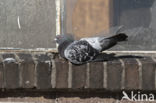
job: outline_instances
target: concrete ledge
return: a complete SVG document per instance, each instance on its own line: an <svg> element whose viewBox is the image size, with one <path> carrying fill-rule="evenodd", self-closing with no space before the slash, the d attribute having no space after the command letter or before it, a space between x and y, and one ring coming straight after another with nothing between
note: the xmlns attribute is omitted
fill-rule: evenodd
<svg viewBox="0 0 156 103"><path fill-rule="evenodd" d="M89 63L84 65L78 66L73 65L67 61L59 57L58 53L43 52L32 52L34 53L28 52L6 52L8 53L0 52L0 89L33 89L37 90L64 89L102 89L111 91L134 90L140 90L149 91L156 90L155 70L156 68L156 58L151 56L142 58L125 58L103 62L99 62Z"/></svg>

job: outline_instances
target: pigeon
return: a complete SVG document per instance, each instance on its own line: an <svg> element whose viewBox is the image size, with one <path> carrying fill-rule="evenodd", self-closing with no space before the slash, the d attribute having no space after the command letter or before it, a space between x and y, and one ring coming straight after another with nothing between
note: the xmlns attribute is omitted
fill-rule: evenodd
<svg viewBox="0 0 156 103"><path fill-rule="evenodd" d="M114 46L119 42L126 41L128 37L125 33L119 33L115 35L110 37L96 37L82 38L79 40L75 40L72 35L67 34L65 35L57 35L55 39L55 40L58 45L58 51L61 57L62 57L70 61L72 64L79 65L93 61L96 61L96 57L100 57L98 56L101 55L102 51L103 51L110 48Z"/></svg>

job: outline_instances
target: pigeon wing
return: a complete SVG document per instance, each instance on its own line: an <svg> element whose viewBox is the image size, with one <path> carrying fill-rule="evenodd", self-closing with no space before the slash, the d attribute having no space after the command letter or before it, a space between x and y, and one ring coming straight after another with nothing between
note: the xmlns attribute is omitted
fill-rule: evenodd
<svg viewBox="0 0 156 103"><path fill-rule="evenodd" d="M69 46L65 51L64 54L66 58L70 61L75 64L82 64L90 61L93 60L96 55L100 53L95 49L86 41L80 40L82 41L76 41Z"/></svg>

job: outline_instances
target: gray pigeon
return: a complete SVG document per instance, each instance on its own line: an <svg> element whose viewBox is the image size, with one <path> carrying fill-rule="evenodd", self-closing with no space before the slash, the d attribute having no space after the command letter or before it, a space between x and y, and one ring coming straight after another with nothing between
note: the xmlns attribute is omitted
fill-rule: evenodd
<svg viewBox="0 0 156 103"><path fill-rule="evenodd" d="M62 57L70 61L71 63L79 65L79 64L83 64L88 62L95 61L96 57L100 55L102 51L103 51L112 47L118 43L119 42L124 41L126 40L128 36L127 35L123 33L120 33L110 37L97 37L83 38L79 40L74 40L74 38L70 35L60 35L56 36L55 40L58 44L58 51L61 56Z"/></svg>

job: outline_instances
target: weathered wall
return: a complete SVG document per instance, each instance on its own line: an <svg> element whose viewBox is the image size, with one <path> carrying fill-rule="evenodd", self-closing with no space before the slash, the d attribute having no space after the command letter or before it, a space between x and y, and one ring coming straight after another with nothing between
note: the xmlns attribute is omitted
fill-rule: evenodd
<svg viewBox="0 0 156 103"><path fill-rule="evenodd" d="M103 62L94 62L78 66L73 65L67 61L59 57L57 53L43 52L10 52L6 53L2 52L4 53L0 53L0 101L19 101L53 103L119 103L117 102L126 103L137 103L135 102L131 102L126 100L120 101L123 95L122 91L124 90L129 96L131 90L138 94L138 92L147 94L151 93L155 96L156 86L155 74L156 72L156 57L155 53L153 56L143 58L137 57L136 58L123 56L118 58ZM148 102L140 102L143 103L150 103Z"/></svg>
<svg viewBox="0 0 156 103"><path fill-rule="evenodd" d="M111 34L106 34L107 29L113 30L114 26L118 26L123 25L123 29L121 29L121 32L125 32L129 37L127 42L121 43L121 44L117 46L112 48L111 50L156 50L156 44L155 40L156 38L155 31L156 33L155 22L155 16L156 0L111 0L107 1L107 0L103 1L101 0L93 1L89 0L89 1L78 0L74 0L74 4L69 4L71 3L66 2L67 8L67 18L66 22L67 28L66 26L67 31L65 32L75 33L73 34L77 36L75 37L88 37L93 36L97 34L100 34L104 36L108 36ZM72 0L65 0L70 2Z"/></svg>
<svg viewBox="0 0 156 103"><path fill-rule="evenodd" d="M0 53L0 88L10 89L14 89L23 88L23 89L30 88L28 89L36 88L36 90L61 89L103 89L113 91L120 91L124 89L127 90L156 90L155 85L155 67L156 69L155 62L155 57L147 57L143 58L143 57L123 56L115 58L107 59L110 61L102 62L93 62L86 64L78 66L72 64L58 56L58 54L52 53L43 53L45 52L37 53L26 53L22 52L20 53Z"/></svg>
<svg viewBox="0 0 156 103"><path fill-rule="evenodd" d="M55 32L55 17L56 11L55 4L55 0L0 0L0 37L0 47L7 47L26 48L37 48L41 47L48 48L55 47L55 43L53 43L53 39L56 33ZM20 28L18 24L18 19L19 17L19 20Z"/></svg>
<svg viewBox="0 0 156 103"><path fill-rule="evenodd" d="M116 24L119 25L124 25L123 32L126 32L129 37L127 42L113 48L112 50L156 50L156 45L155 47L156 41L155 43L156 36L155 34L156 30L155 26L156 22L155 23L156 5L156 0L118 0L120 1L117 5L119 6L114 10L117 12L115 17L117 17L118 18Z"/></svg>
<svg viewBox="0 0 156 103"><path fill-rule="evenodd" d="M88 1L78 0L64 0L66 13L64 11L64 19L62 23L63 27L67 29L66 32L74 33L78 38L82 37L91 36L102 31L106 31L107 30L114 25L124 25L123 31L126 32L129 37L128 42L120 44L120 45L113 48L110 50L156 50L156 44L155 40L156 36L155 34L156 30L155 25L155 9L156 5L155 4L156 0L130 0L132 1L126 0L96 0L98 1L92 0L86 0ZM55 19L56 15L55 0L35 0L37 1L31 0L0 0L0 36L1 34L0 43L0 47L5 47L28 48L50 48L55 47L54 37L56 33L55 31L56 25ZM100 34L107 35L102 33Z"/></svg>

